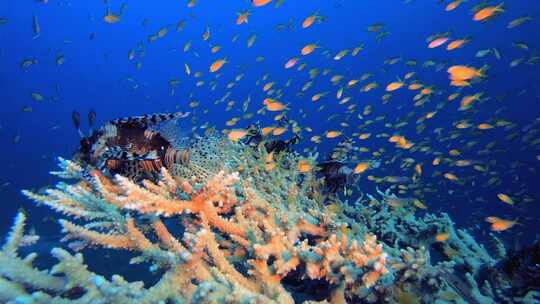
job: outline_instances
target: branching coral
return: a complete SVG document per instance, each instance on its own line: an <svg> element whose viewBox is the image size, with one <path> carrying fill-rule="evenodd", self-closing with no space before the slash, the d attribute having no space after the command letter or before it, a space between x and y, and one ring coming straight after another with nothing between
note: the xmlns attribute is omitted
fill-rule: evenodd
<svg viewBox="0 0 540 304"><path fill-rule="evenodd" d="M501 258L505 251L501 242L492 235L495 251L492 255L485 247L477 242L468 231L456 228L448 214L444 213L435 214L427 213L420 217L415 214L414 199L397 197L388 190L384 192L377 189L380 199L368 194L368 201L359 201L352 206L346 205L344 209L345 216L365 224L363 228L376 234L382 243L389 246L383 248L389 256L389 264L394 276L394 301L397 293L423 294L422 300L429 302L439 299L461 299L473 303L489 303L495 299L502 302L509 301L508 289L508 281L500 276L497 266L497 258ZM437 262L431 262L432 252L437 258ZM437 239L436 235L442 235L442 239Z"/></svg>
<svg viewBox="0 0 540 304"><path fill-rule="evenodd" d="M165 275L153 286L144 289L139 282L129 283L117 276L110 281L87 270L80 254L74 256L61 249L54 249L52 254L61 261L53 269L59 276L44 275L47 279L62 281L58 285L63 286L45 294L49 297L62 298L65 291L64 282L69 282L69 288L82 288L85 299L111 299L111 290L123 289L115 293L115 300L126 298L144 303L165 300L199 301L226 300L231 302L246 301L265 303L294 303L293 297L283 285L283 279L294 273L295 278L327 281L332 301L337 302L367 294L388 271L386 267L386 254L374 235L357 233L347 229L346 224L332 220L320 204L301 204L302 200L308 201L307 189L291 184L286 191L282 172L264 173L273 184L269 188L258 187L259 178L248 178L235 172L221 171L202 183L189 179L175 178L162 168L160 179L156 182L145 180L140 184L118 175L112 179L91 171L92 182L83 181L70 185L62 183L42 194L24 191L29 197L77 220L73 221L65 219L59 220L67 240L75 240L75 248L80 249L80 244L116 249L127 249L138 255L131 262L150 262L154 269L162 269ZM61 159L63 171L55 173L61 177L76 178L83 173L77 165ZM164 223L165 218L181 224L180 231ZM45 286L26 283L34 289L43 290ZM7 277L4 284L16 284L17 280ZM127 292L133 285L138 292Z"/></svg>
<svg viewBox="0 0 540 304"><path fill-rule="evenodd" d="M5 302L62 303L157 303L215 302L286 303L300 302L371 303L423 300L428 302L477 301L505 299L504 278L497 281L484 279L486 266L494 272L497 260L465 230L457 229L447 214L415 216L414 198L400 198L388 191L378 191L380 199L370 195L362 196L353 203L342 202L338 196L327 196L313 171L296 169L300 160L307 160L294 153L273 154L260 147L248 148L215 139L191 150L193 162L169 171L163 168L152 180L137 180L118 175L112 177L65 159L60 159L60 170L51 173L63 179L73 179L74 183L60 182L53 188L40 192L22 191L27 197L65 215L59 222L71 249L79 252L87 247L129 251L130 263L146 263L153 275L162 275L155 283L129 282L118 274L108 278L89 270L81 253L73 254L61 248L53 248L50 253L59 261L48 270L38 270L31 265L37 254L18 257L18 248L38 239L35 235L24 235L24 214L19 214L6 243L0 252L0 263L7 266L0 269L0 300ZM224 154L206 160L205 155L217 151ZM505 250L498 241L497 250L501 255ZM430 256L435 252L438 260L434 262ZM443 234L445 238L437 239L436 234ZM462 271L464 275L456 274L455 269ZM313 155L307 161L314 164Z"/></svg>

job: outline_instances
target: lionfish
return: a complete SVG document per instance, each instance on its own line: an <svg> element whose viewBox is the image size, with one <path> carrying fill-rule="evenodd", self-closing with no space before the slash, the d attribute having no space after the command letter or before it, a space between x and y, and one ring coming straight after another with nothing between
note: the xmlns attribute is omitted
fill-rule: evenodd
<svg viewBox="0 0 540 304"><path fill-rule="evenodd" d="M346 138L339 142L332 150L328 158L324 161L316 165L320 176L324 178L325 189L330 193L336 193L343 189L346 193L348 187L357 183L358 179L358 175L354 173L353 167L348 166L352 164L351 158L358 150L352 138ZM376 160L366 160L363 162L369 162L372 169L380 166L380 162Z"/></svg>
<svg viewBox="0 0 540 304"><path fill-rule="evenodd" d="M300 141L300 137L297 133L292 137L286 140L270 138L262 134L262 130L258 122L250 124L247 128L247 133L245 137L240 141L241 144L252 147L255 147L262 143L264 147L268 153L273 152L277 153L286 152L291 152L292 146L298 144ZM285 117L282 117L278 122L278 126L287 126L291 124L289 120Z"/></svg>
<svg viewBox="0 0 540 304"><path fill-rule="evenodd" d="M162 113L126 117L110 121L98 129L92 129L96 114L93 110L88 113L89 128L89 135L85 137L80 128L80 114L75 110L72 115L73 123L81 138L79 148L75 155L74 159L89 168L96 169L103 173L112 175L119 174L137 180L153 177L158 173L162 167L170 168L173 164L180 164L189 162L189 148L182 149L182 145L170 135L160 131L165 123L176 126L177 120L187 117L190 112Z"/></svg>
<svg viewBox="0 0 540 304"><path fill-rule="evenodd" d="M353 171L353 169L347 166L347 161L350 156L351 151L355 151L356 147L354 147L352 139L346 138L346 139L338 143L331 152L330 156L324 162L317 164L319 175L324 178L326 190L330 193L335 193L343 189L346 189L347 185L351 184L355 182Z"/></svg>

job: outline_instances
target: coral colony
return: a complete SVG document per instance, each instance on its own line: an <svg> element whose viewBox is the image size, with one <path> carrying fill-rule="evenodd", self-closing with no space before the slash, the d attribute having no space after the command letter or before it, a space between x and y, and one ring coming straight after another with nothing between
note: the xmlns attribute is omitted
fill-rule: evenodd
<svg viewBox="0 0 540 304"><path fill-rule="evenodd" d="M357 195L354 201L347 201L325 187L325 180L316 169L317 155L303 156L287 149L273 150L263 140L256 145L247 145L220 135L181 139L168 127L150 129L150 117L113 121L83 140L81 149L73 160L59 159L60 170L51 173L62 179L55 187L40 192L22 191L27 197L56 211L66 244L49 250L57 263L45 270L33 266L37 253L20 256L20 249L38 242L38 235L25 233L25 213L19 213L0 253L0 302L5 303L333 303L465 303L498 303L511 300L510 278L498 271L498 265L507 253L501 242L492 235L495 250L489 252L465 230L456 229L446 213L415 215L413 199L396 197L390 190L371 195ZM131 257L130 264L143 263L149 273L162 275L155 284L127 280L118 274L108 277L90 271L83 254L89 250L110 251L124 250ZM169 149L165 157L142 148L155 142L158 134ZM119 150L113 145L123 140L122 136L127 136L135 143ZM533 301L530 295L523 294L522 302ZM435 253L439 256L435 263L431 256ZM163 165L159 168L153 165L159 161Z"/></svg>

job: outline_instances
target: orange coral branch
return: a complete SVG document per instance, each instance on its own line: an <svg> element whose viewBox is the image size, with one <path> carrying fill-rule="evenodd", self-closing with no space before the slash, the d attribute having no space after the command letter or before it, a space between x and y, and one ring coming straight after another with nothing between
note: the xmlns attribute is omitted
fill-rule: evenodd
<svg viewBox="0 0 540 304"><path fill-rule="evenodd" d="M245 288L253 292L258 292L258 286L253 282L248 280L233 267L226 259L219 247L213 235L209 230L203 230L196 235L203 240L209 253L217 267L224 273L225 273L232 279L236 282L241 285Z"/></svg>
<svg viewBox="0 0 540 304"><path fill-rule="evenodd" d="M265 193L270 188L258 189L244 179L241 190L234 187L239 178L238 173L226 174L222 171L207 180L203 186L187 180L175 179L163 168L161 178L156 182L145 180L141 185L123 176L116 176L112 181L100 174L94 174L96 182L91 186L63 187L42 197L34 195L37 199L53 205L59 201L59 208L74 209L73 214L84 212L106 201L113 206L107 204L96 212L103 214L113 214L101 222L95 222L83 227L67 221L60 221L68 237L77 237L95 245L141 251L142 257L158 266L166 266L167 273L162 284L151 290L155 294L171 292L163 288L167 284L173 284L190 298L199 283L219 280L228 281L233 290L261 295L281 303L293 303L292 298L280 281L301 263L306 265L305 275L312 279L324 279L334 287L331 300L338 302L343 301L350 292L351 286L372 287L386 271L386 256L375 237L367 234L361 243L357 241L353 232L348 233L346 225L333 222L323 211L316 208L310 210L311 205L294 204L294 197L299 196L301 189L280 186L279 191ZM162 221L159 216L174 217L183 225L184 232L183 237L173 235ZM115 233L101 233L87 228L115 226ZM143 220L136 220L137 213L150 215L153 222L149 225ZM159 240L154 243L149 236L153 233ZM248 270L246 275L237 266ZM127 217L128 210L136 211ZM90 196L89 202L83 201ZM93 217L89 214L87 220Z"/></svg>
<svg viewBox="0 0 540 304"><path fill-rule="evenodd" d="M157 246L151 243L137 227L135 226L134 221L132 218L128 218L126 222L126 226L128 234L129 239L137 246L139 250L144 251L144 250L157 249Z"/></svg>
<svg viewBox="0 0 540 304"><path fill-rule="evenodd" d="M226 176L222 172L213 178L198 192L194 194L192 200L181 200L174 198L168 198L168 195L164 195L165 192L170 193L172 180L161 183L161 186L153 184L151 186L151 191L136 184L130 180L124 177L116 176L117 187L122 190L122 195L119 200L122 202L124 208L135 210L140 213L147 214L162 214L169 217L178 214L187 213L198 214L205 217L212 226L222 231L222 232L245 237L246 230L241 226L221 217L218 213L218 209L214 206L214 202L229 201L229 197L226 194L229 186L237 180L237 175L232 175ZM150 182L146 182L145 187L150 186Z"/></svg>
<svg viewBox="0 0 540 304"><path fill-rule="evenodd" d="M67 233L70 235L75 236L88 242L95 245L99 245L104 247L118 249L135 249L136 247L134 243L127 235L111 234L101 233L94 231L92 231L72 223L66 220L60 220L59 222L63 228L63 232Z"/></svg>
<svg viewBox="0 0 540 304"><path fill-rule="evenodd" d="M174 251L175 252L187 252L187 249L172 235L164 224L161 220L157 219L151 224L154 230L159 239L165 247Z"/></svg>

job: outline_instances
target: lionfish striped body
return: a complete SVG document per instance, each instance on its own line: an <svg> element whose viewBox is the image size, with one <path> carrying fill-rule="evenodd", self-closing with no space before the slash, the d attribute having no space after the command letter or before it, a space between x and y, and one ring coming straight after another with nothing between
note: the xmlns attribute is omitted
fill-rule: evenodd
<svg viewBox="0 0 540 304"><path fill-rule="evenodd" d="M175 146L164 136L158 130L160 125L167 123L175 124L178 119L187 117L189 113L178 112L163 114L162 113L117 119L107 123L98 130L94 130L90 136L82 138L79 150L74 157L81 162L110 175L119 174L137 180L154 176L163 167L170 167L175 164L184 164L189 162L189 150Z"/></svg>

